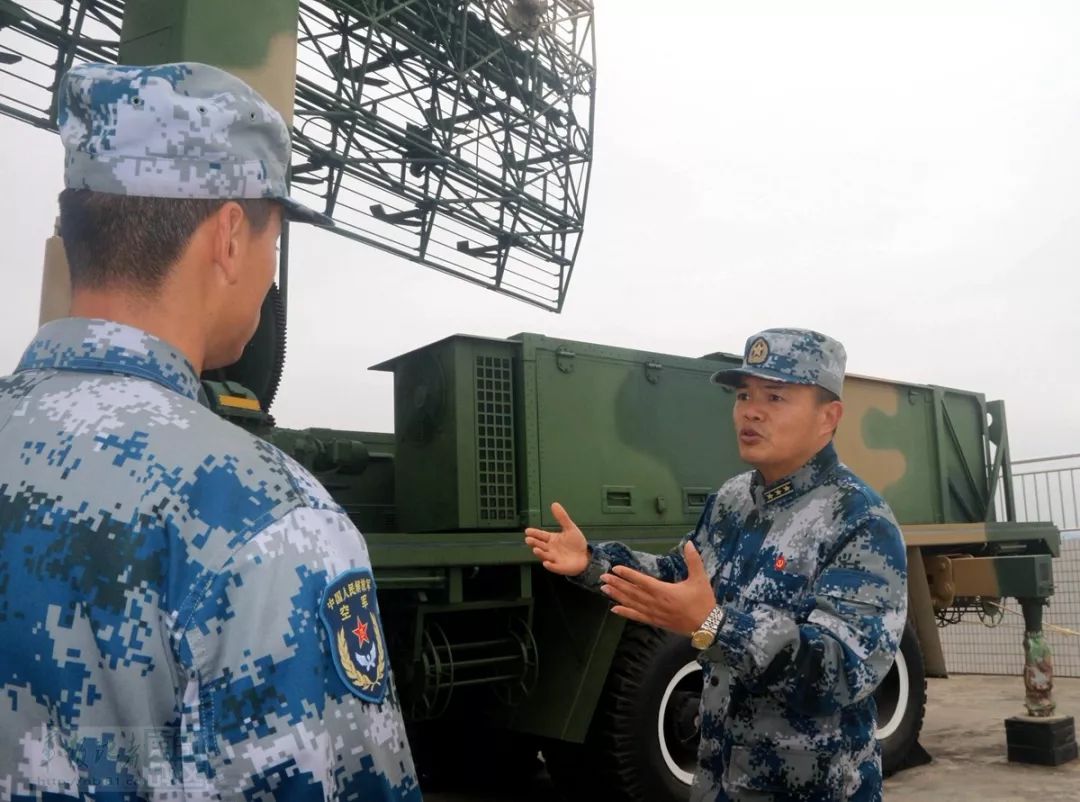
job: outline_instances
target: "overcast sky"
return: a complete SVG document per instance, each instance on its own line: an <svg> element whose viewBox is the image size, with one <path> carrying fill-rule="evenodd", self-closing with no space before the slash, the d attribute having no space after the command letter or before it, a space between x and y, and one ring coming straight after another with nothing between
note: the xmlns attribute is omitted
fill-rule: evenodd
<svg viewBox="0 0 1080 802"><path fill-rule="evenodd" d="M599 85L594 167L585 234L564 312L556 316L321 231L293 231L288 362L275 413L281 425L391 430L391 378L365 370L374 363L456 332L506 337L522 330L695 357L714 350L740 351L748 333L771 326L810 326L834 335L847 345L850 371L892 379L963 388L1006 400L1014 458L1080 451L1080 47L1080 4L1073 2L816 2L813 14L797 13L805 3L602 0L597 3ZM6 268L0 300L0 367L13 367L36 325L43 244L53 225L63 163L57 137L0 117L4 183L0 198Z"/></svg>

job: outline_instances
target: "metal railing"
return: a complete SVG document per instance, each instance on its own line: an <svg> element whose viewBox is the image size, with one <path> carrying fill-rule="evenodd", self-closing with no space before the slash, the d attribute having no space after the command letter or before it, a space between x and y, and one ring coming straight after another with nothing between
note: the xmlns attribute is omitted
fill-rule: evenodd
<svg viewBox="0 0 1080 802"><path fill-rule="evenodd" d="M1024 623L1020 606L1015 599L1004 599L1002 603L1006 611L1000 620L987 620L994 626L985 626L974 615L939 630L949 672L1019 676L1023 669L1023 647ZM1080 677L1080 639L1052 627L1077 629L1080 624L1080 537L1063 541L1060 556L1053 561L1055 590L1044 615L1045 637L1052 650L1055 675L1061 677Z"/></svg>
<svg viewBox="0 0 1080 802"><path fill-rule="evenodd" d="M1080 453L1050 457L1010 461L1011 483L1016 520L1022 522L1051 521L1062 531L1063 539L1060 557L1054 560L1054 577L1055 591L1045 614L1045 624L1074 629L1080 626ZM1006 612L991 628L972 617L939 630L949 672L1018 675L1023 669L1022 641L1024 628L1020 607L1013 598L1002 601ZM1080 677L1080 639L1049 627L1045 634L1052 651L1057 676ZM1007 519L1004 483L997 488L995 505L998 521Z"/></svg>
<svg viewBox="0 0 1080 802"><path fill-rule="evenodd" d="M1080 453L1049 457L1012 461L1012 484L1017 520L1024 522L1037 521L1051 521L1060 529L1065 537L1080 535ZM1004 487L998 487L996 501L996 510L999 521L1005 519Z"/></svg>

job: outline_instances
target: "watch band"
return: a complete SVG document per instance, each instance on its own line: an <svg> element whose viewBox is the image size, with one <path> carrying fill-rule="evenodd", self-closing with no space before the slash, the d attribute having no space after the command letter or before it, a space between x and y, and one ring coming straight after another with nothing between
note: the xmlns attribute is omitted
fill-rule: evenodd
<svg viewBox="0 0 1080 802"><path fill-rule="evenodd" d="M717 605L709 612L706 618L697 631L695 631L691 637L691 642L694 647L700 650L707 648L712 645L718 631L723 622L726 615L724 607Z"/></svg>

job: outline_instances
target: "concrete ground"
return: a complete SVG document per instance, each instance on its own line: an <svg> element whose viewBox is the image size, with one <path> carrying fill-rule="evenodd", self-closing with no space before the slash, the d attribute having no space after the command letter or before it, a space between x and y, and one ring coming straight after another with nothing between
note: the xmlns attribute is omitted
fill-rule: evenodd
<svg viewBox="0 0 1080 802"><path fill-rule="evenodd" d="M1022 712L1023 684L1019 677L957 675L947 680L929 680L929 697L921 742L934 759L930 764L901 772L885 782L884 802L926 802L933 799L948 802L1075 802L1080 801L1080 759L1060 767L1031 766L1007 763L1003 719ZM543 775L518 788L507 788L492 792L425 793L426 802L557 802L561 798ZM1060 713L1080 717L1080 679L1057 679L1055 693Z"/></svg>
<svg viewBox="0 0 1080 802"><path fill-rule="evenodd" d="M1080 759L1059 767L1028 766L1007 762L1003 719L1022 712L1023 684L1020 678L992 676L958 675L949 679L929 681L927 712L921 742L934 759L932 763L899 773L886 782L885 801L890 802L921 802L934 799L946 799L950 802L1075 802L1080 799ZM1059 713L1080 717L1080 679L1061 678L1056 681L1055 695Z"/></svg>

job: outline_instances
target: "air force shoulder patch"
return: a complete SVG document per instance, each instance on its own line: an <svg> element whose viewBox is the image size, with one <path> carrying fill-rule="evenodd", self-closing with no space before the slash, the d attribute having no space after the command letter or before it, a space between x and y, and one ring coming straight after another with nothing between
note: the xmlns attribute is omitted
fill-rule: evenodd
<svg viewBox="0 0 1080 802"><path fill-rule="evenodd" d="M385 699L388 688L388 659L378 611L374 580L369 569L352 569L337 576L327 585L320 603L320 615L329 635L331 656L338 674L348 689L366 702L378 704Z"/></svg>

